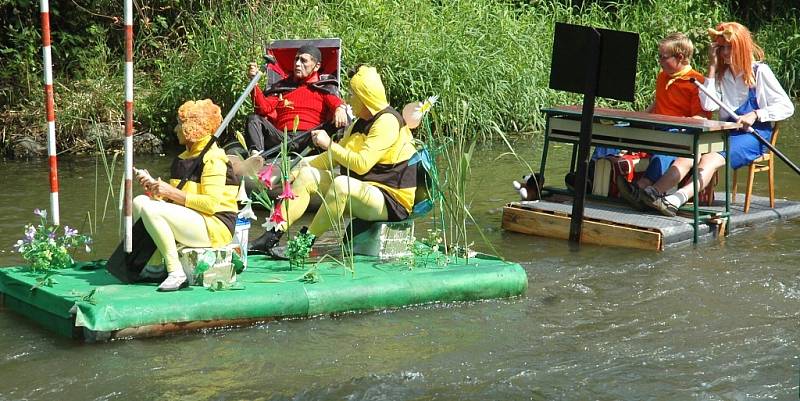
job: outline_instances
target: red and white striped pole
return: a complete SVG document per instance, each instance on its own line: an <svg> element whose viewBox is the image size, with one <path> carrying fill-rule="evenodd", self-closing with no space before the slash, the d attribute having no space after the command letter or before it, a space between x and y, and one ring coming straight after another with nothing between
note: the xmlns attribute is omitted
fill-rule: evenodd
<svg viewBox="0 0 800 401"><path fill-rule="evenodd" d="M133 51L132 0L125 0L124 12L125 26L125 140L124 144L125 164L125 190L124 203L125 237L125 251L128 253L132 252L132 188L133 166L133 56Z"/></svg>
<svg viewBox="0 0 800 401"><path fill-rule="evenodd" d="M58 194L58 181L56 148L55 125L54 99L52 65L49 14L49 5L48 0L40 0L40 12L41 16L44 72L45 96L47 127L48 134L47 138L48 144L49 170L50 194L50 213L53 225L60 225L60 220Z"/></svg>

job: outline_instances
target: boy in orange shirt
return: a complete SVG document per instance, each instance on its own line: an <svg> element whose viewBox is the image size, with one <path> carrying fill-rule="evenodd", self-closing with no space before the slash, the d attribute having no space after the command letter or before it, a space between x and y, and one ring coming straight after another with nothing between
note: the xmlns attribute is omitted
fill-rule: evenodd
<svg viewBox="0 0 800 401"><path fill-rule="evenodd" d="M647 108L647 112L665 115L683 117L710 118L710 112L703 110L700 103L699 90L695 84L690 81L691 77L702 83L704 79L703 75L692 68L690 62L694 49L693 43L685 34L678 32L669 35L659 42L658 59L661 69L657 77L654 102ZM640 210L645 210L646 206L641 199L644 194L644 188L654 184L666 171L676 158L672 156L652 154L648 167L644 175L632 184L627 182L623 176L616 176L616 184L621 196L634 207ZM666 193L669 188L659 189Z"/></svg>

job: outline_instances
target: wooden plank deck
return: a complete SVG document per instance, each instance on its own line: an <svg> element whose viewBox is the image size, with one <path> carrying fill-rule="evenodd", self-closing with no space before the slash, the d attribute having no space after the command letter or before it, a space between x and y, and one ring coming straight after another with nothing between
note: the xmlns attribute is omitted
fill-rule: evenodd
<svg viewBox="0 0 800 401"><path fill-rule="evenodd" d="M659 251L672 246L691 243L693 231L691 215L682 213L675 217L663 216L654 212L639 212L622 203L593 200L587 200L581 239L582 243L623 247ZM572 198L565 196L553 196L544 200L532 202L513 202L505 206L503 212L502 227L510 231L561 239L568 239L572 202ZM729 220L717 219L700 224L699 237L704 240L714 239L727 228L731 232L755 228L753 226L768 222L795 218L800 216L800 202L776 198L776 208L769 208L769 199L765 197L753 196L749 214L743 214L743 194L738 194L736 203L731 203L731 216ZM704 210L720 213L724 212L724 193L717 193L714 205L700 207Z"/></svg>

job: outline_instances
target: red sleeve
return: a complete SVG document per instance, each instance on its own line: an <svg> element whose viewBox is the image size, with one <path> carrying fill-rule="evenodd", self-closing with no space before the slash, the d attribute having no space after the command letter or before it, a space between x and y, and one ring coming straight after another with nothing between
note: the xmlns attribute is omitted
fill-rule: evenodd
<svg viewBox="0 0 800 401"><path fill-rule="evenodd" d="M342 99L337 96L333 94L326 93L323 97L323 102L326 109L326 113L332 116L333 112L337 107L343 103Z"/></svg>
<svg viewBox="0 0 800 401"><path fill-rule="evenodd" d="M278 97L274 96L266 97L259 86L255 86L255 87L252 93L252 97L254 105L254 111L261 116L266 117L274 110L278 102Z"/></svg>

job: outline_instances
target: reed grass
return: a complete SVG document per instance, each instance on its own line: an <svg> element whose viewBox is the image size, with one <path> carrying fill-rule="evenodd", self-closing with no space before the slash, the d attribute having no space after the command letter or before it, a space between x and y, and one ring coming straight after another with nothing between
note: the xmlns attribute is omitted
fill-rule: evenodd
<svg viewBox="0 0 800 401"><path fill-rule="evenodd" d="M470 211L473 197L466 189L471 179L472 158L475 153L478 134L464 126L454 127L453 135L448 135L440 130L432 129L430 125L441 126L442 122L434 110L430 115L433 124L428 124L427 116L422 131L417 134L424 138L424 145L433 159L432 171L428 171L431 184L427 191L437 208L431 216L434 230L441 235L443 250L449 257L462 258L467 262L476 248L471 234L476 233L482 239L482 243L496 255L500 255ZM461 105L463 114L468 113L470 105L464 101ZM419 181L416 185L425 185Z"/></svg>
<svg viewBox="0 0 800 401"><path fill-rule="evenodd" d="M554 22L565 22L638 32L641 36L640 55L636 100L633 104L601 100L601 105L643 110L651 100L658 66L655 60L658 40L673 31L685 31L698 42L705 42L705 29L716 21L730 19L724 6L706 2L686 2L678 5L655 2L594 2L578 8L559 2L537 2L530 4L457 0L448 2L383 0L371 1L368 6L358 1L322 2L302 0L277 7L246 8L243 13L232 10L216 10L213 18L199 18L189 48L176 50L165 66L163 83L176 85L161 92L159 103L175 104L172 94L181 93L187 82L176 79L183 72L179 60L201 59L218 50L215 38L226 37L235 40L246 32L244 42L230 45L238 49L252 48L252 19L270 22L261 25L260 38L264 41L287 38L340 37L343 43L343 68L360 63L375 65L381 73L392 103L398 105L437 93L441 98L438 114L444 131L452 132L461 124L477 132L477 139L496 140L494 125L504 132L527 132L541 130L545 121L539 108L559 103L577 103L580 96L554 91L548 88ZM233 72L212 68L209 62L192 68L206 70L205 78L210 82L229 77L243 85L244 59L240 59ZM465 100L472 106L464 113L459 104ZM238 26L239 35L229 33ZM209 59L216 60L219 55L210 55ZM241 57L241 52L227 58Z"/></svg>
<svg viewBox="0 0 800 401"><path fill-rule="evenodd" d="M658 39L674 31L685 31L699 47L694 65L705 70L705 29L719 21L736 20L725 1L699 0L680 2L650 1L538 1L534 2L471 0L406 0L276 1L215 2L180 0L142 5L136 32L135 114L137 132L150 131L170 141L175 109L188 98L211 98L224 109L232 104L246 83L245 66L248 61L259 61L260 45L273 39L339 37L343 40L343 68L365 62L379 67L394 106L439 93L440 129L451 134L459 124L470 128L479 140L497 140L497 130L506 133L540 131L544 122L540 107L579 101L579 96L548 89L554 22L565 22L640 33L640 48L635 103L601 100L599 105L640 110L650 103L658 66L655 60ZM92 148L92 142L81 140L91 120L121 124L123 107L122 49L119 32L96 23L86 30L87 40L75 41L81 49L68 48L70 41L56 41L56 107L59 142L64 149ZM2 63L10 68L0 78L11 84L0 91L0 96L11 101L0 107L0 120L17 135L26 135L45 143L40 54L34 45L13 52ZM796 19L788 15L759 23L754 32L783 85L795 94L800 76L800 29ZM13 35L13 43L25 44L36 38L35 30L27 29ZM228 131L243 130L247 105ZM465 114L460 108L463 100L472 105ZM5 146L14 138L12 134L0 146ZM21 78L11 82L12 73Z"/></svg>
<svg viewBox="0 0 800 401"><path fill-rule="evenodd" d="M114 174L117 169L117 160L120 155L120 152L113 152L111 161L109 162L104 143L100 137L96 137L97 151L95 157L95 177L94 200L94 226L91 226L93 233L97 231L97 222L104 222L108 212L109 203L113 201L116 197L113 186L114 178ZM100 167L102 164L102 170L105 175L106 189L102 209L102 214L98 214L98 199L100 191Z"/></svg>
<svg viewBox="0 0 800 401"><path fill-rule="evenodd" d="M786 17L779 19L773 20L762 26L756 35L758 42L764 47L766 54L766 61L774 71L778 79L783 85L785 90L789 93L796 94L800 89L800 46L800 23L796 18Z"/></svg>

